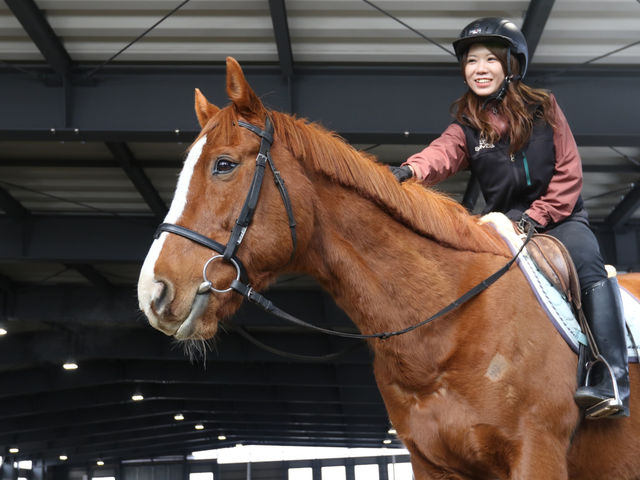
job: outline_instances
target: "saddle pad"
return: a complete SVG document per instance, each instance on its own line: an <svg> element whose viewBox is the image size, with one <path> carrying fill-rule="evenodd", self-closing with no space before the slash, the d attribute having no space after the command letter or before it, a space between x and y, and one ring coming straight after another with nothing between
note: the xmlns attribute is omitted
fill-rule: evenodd
<svg viewBox="0 0 640 480"><path fill-rule="evenodd" d="M554 326L574 352L578 353L579 343L586 344L586 338L564 294L558 291L541 273L525 249L520 254L517 259L517 263L527 280L540 304ZM624 315L627 325L627 345L629 362L638 363L640 355L640 301L624 288L619 286L623 305ZM513 254L517 253L523 242L525 236L517 234L512 223L504 214L493 212L480 218L479 223L483 224L488 223L498 232L508 245Z"/></svg>

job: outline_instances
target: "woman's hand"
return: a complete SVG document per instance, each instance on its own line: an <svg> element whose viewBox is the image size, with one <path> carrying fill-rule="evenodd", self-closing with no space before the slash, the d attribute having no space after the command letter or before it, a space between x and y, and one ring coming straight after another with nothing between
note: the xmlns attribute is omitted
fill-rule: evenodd
<svg viewBox="0 0 640 480"><path fill-rule="evenodd" d="M391 171L399 182L401 183L413 177L414 176L413 169L409 165L399 166L400 167L392 166L389 167Z"/></svg>

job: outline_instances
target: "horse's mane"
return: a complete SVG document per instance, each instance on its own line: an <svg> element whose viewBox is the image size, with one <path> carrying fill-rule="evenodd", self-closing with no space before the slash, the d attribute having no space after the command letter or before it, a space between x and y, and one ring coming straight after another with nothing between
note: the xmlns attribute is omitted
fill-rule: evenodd
<svg viewBox="0 0 640 480"><path fill-rule="evenodd" d="M270 115L274 125L276 139L282 141L296 158L309 164L315 171L320 172L334 181L357 192L391 214L396 219L412 230L447 246L460 250L492 253L503 256L509 255L508 249L491 228L479 225L476 218L472 216L458 203L446 195L411 181L400 185L385 165L376 162L375 157L356 150L336 134L315 123L283 113L272 111ZM236 134L231 126L237 123L235 108L224 108L217 116L217 126L211 133L224 136L226 141L232 143Z"/></svg>

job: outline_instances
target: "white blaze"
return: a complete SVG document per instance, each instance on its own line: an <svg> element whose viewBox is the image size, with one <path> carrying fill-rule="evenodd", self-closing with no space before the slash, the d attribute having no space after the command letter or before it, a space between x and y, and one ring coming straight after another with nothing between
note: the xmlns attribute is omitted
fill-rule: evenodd
<svg viewBox="0 0 640 480"><path fill-rule="evenodd" d="M181 216L186 206L188 191L194 171L195 165L201 154L206 141L206 134L194 144L188 155L180 174L173 200L169 210L164 220L165 223L176 223ZM140 274L138 285L138 292L139 306L151 321L152 314L150 307L154 282L154 272L155 264L159 256L168 232L163 232L152 244L143 264Z"/></svg>

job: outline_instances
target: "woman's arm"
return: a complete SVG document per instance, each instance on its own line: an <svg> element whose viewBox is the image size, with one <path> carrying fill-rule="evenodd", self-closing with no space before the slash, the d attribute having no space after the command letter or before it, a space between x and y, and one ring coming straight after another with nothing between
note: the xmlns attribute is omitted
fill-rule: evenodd
<svg viewBox="0 0 640 480"><path fill-rule="evenodd" d="M581 192L583 182L581 161L576 143L565 116L557 103L556 99L552 95L552 106L555 125L553 138L555 150L555 172L551 179L545 194L533 202L526 212L532 219L545 226L551 223L556 223L568 217L572 212Z"/></svg>
<svg viewBox="0 0 640 480"><path fill-rule="evenodd" d="M467 167L467 158L468 158L465 135L462 129L459 125L452 123L441 135L420 152L413 155L406 160L402 165L409 165L413 170L415 177L420 181L427 185L433 185L445 179L458 171Z"/></svg>

